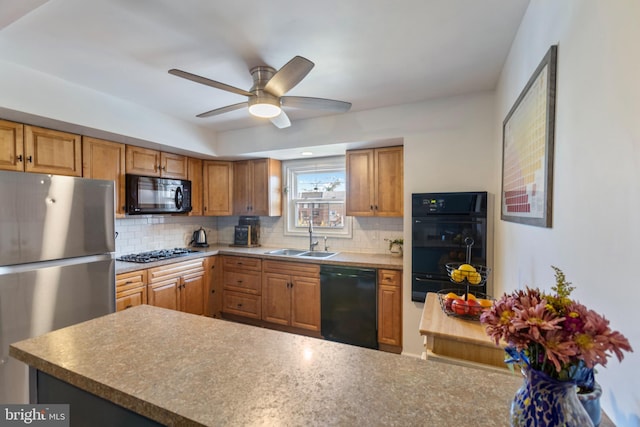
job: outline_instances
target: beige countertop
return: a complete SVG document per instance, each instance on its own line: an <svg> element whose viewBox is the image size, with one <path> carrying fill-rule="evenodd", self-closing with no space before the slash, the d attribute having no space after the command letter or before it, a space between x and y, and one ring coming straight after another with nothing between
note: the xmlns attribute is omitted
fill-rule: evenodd
<svg viewBox="0 0 640 427"><path fill-rule="evenodd" d="M322 259L288 256L266 254L266 252L276 249L281 249L276 247L232 247L228 245L212 245L208 248L203 248L193 253L179 257L150 263L134 263L130 262L116 261L116 274L118 274L155 267L182 261L190 258L217 255L237 255L290 261L322 264L354 266L377 268L399 269L403 268L403 258L384 254L371 254L348 252L340 252L336 255L329 258Z"/></svg>
<svg viewBox="0 0 640 427"><path fill-rule="evenodd" d="M522 381L519 376L445 364L199 316L143 305L13 344L10 349L10 355L48 374L161 423L176 425L359 425L444 426L477 425L507 426L510 403Z"/></svg>

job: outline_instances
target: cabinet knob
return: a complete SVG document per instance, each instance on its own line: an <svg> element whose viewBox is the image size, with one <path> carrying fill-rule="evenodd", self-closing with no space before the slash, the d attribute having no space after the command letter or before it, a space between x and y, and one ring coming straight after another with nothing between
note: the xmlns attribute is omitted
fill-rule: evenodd
<svg viewBox="0 0 640 427"><path fill-rule="evenodd" d="M373 208L373 205L370 205L370 210L373 210L374 206Z"/></svg>
<svg viewBox="0 0 640 427"><path fill-rule="evenodd" d="M239 284L243 283L243 280L237 280L238 285Z"/></svg>
<svg viewBox="0 0 640 427"><path fill-rule="evenodd" d="M22 154L18 156L17 159L18 162L22 162L23 160L23 156Z"/></svg>
<svg viewBox="0 0 640 427"><path fill-rule="evenodd" d="M238 307L242 307L242 303L238 303L237 306Z"/></svg>
<svg viewBox="0 0 640 427"><path fill-rule="evenodd" d="M31 155L27 157L27 161L30 163L34 162L33 161L33 157Z"/></svg>

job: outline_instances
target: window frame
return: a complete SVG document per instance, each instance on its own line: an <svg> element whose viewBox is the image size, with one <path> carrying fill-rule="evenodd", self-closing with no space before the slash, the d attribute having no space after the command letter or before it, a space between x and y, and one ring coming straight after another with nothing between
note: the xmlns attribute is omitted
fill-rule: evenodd
<svg viewBox="0 0 640 427"><path fill-rule="evenodd" d="M284 228L284 234L288 236L308 236L308 229L296 226L295 204L297 199L293 197L296 195L296 175L302 173L318 173L340 171L344 173L346 178L346 156L333 156L329 157L306 159L297 159L287 160L282 162L284 181L285 179L283 216L285 221ZM344 227L340 228L322 227L316 227L313 234L337 238L352 238L353 234L352 217L344 215ZM343 202L346 210L346 193ZM313 203L314 198L308 202Z"/></svg>

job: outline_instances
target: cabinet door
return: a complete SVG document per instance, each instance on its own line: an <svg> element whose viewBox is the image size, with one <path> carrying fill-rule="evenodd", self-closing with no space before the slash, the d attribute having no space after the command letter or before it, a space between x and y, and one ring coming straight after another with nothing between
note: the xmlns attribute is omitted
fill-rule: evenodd
<svg viewBox="0 0 640 427"><path fill-rule="evenodd" d="M81 136L79 135L31 126L24 126L25 172L53 174L82 177L82 151Z"/></svg>
<svg viewBox="0 0 640 427"><path fill-rule="evenodd" d="M207 301L207 311L206 315L215 318L220 318L222 309L222 291L223 287L222 282L222 269L220 266L220 257L216 256L210 256L205 259L205 279L207 283L207 292L208 296Z"/></svg>
<svg viewBox="0 0 640 427"><path fill-rule="evenodd" d="M204 161L203 166L203 186L204 208L204 215L211 216L229 216L233 214L233 163L222 161Z"/></svg>
<svg viewBox="0 0 640 427"><path fill-rule="evenodd" d="M251 161L235 161L233 167L233 211L235 215L252 215L252 190L253 176L251 164Z"/></svg>
<svg viewBox="0 0 640 427"><path fill-rule="evenodd" d="M191 188L192 192L191 197L192 211L187 215L192 216L203 216L203 163L202 159L190 158L188 160L188 177L187 179L191 181Z"/></svg>
<svg viewBox="0 0 640 427"><path fill-rule="evenodd" d="M380 269L378 272L378 343L401 347L402 343L402 272L398 270L392 270Z"/></svg>
<svg viewBox="0 0 640 427"><path fill-rule="evenodd" d="M160 176L160 153L159 151L128 145L126 147L126 173L148 176Z"/></svg>
<svg viewBox="0 0 640 427"><path fill-rule="evenodd" d="M149 305L165 308L173 310L178 310L179 304L179 292L180 278L178 277L159 282L148 286L147 296Z"/></svg>
<svg viewBox="0 0 640 427"><path fill-rule="evenodd" d="M162 177L188 180L188 159L186 156L170 153L160 152L160 174Z"/></svg>
<svg viewBox="0 0 640 427"><path fill-rule="evenodd" d="M265 273L263 277L263 320L283 325L289 325L291 316L291 298L290 291L291 281L290 276L286 275L270 273Z"/></svg>
<svg viewBox="0 0 640 427"><path fill-rule="evenodd" d="M270 159L259 159L251 161L251 172L252 178L250 194L251 194L251 215L268 216L280 216L282 213L282 169L280 160Z"/></svg>
<svg viewBox="0 0 640 427"><path fill-rule="evenodd" d="M346 156L346 214L352 216L374 216L374 163L373 150L369 149L367 150L359 150L347 151Z"/></svg>
<svg viewBox="0 0 640 427"><path fill-rule="evenodd" d="M206 308L206 289L205 274L204 271L196 273L183 276L180 288L180 311L198 315L204 315Z"/></svg>
<svg viewBox="0 0 640 427"><path fill-rule="evenodd" d="M294 276L291 280L291 298L292 302L291 317L291 326L305 329L313 331L320 331L320 281L318 278L298 277Z"/></svg>
<svg viewBox="0 0 640 427"><path fill-rule="evenodd" d="M22 124L1 120L0 121L0 170L19 171L23 171L25 162L23 150L23 130L24 126Z"/></svg>
<svg viewBox="0 0 640 427"><path fill-rule="evenodd" d="M403 217L403 146L394 147L381 148L375 149L375 160L374 164L375 178L375 200L374 205L375 215L387 217Z"/></svg>
<svg viewBox="0 0 640 427"><path fill-rule="evenodd" d="M116 213L121 215L125 215L125 144L106 141L85 136L83 139L83 177L88 178L110 180L114 181L115 185L115 199Z"/></svg>

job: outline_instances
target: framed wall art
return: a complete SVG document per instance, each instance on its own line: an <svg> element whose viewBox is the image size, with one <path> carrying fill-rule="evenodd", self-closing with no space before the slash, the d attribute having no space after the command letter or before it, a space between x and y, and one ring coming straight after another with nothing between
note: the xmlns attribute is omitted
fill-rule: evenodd
<svg viewBox="0 0 640 427"><path fill-rule="evenodd" d="M501 205L501 216L502 220L543 227L551 227L552 221L553 154L554 148L555 108L557 61L557 45L552 45L522 91L503 122L503 151Z"/></svg>

